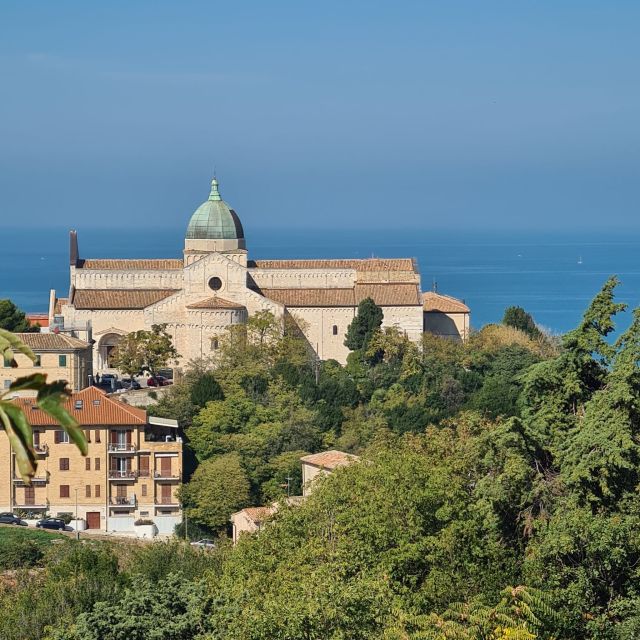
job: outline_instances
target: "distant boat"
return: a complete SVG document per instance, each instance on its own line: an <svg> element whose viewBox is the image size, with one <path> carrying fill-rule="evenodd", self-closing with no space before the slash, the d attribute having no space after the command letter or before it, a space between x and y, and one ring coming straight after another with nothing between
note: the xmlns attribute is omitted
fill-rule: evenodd
<svg viewBox="0 0 640 640"><path fill-rule="evenodd" d="M584 264L583 263L582 256L579 256L577 264L580 265Z"/></svg>

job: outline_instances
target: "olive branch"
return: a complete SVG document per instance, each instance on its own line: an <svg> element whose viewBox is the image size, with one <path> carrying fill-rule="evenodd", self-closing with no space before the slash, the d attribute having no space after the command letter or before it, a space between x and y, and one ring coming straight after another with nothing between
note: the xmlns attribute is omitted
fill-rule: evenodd
<svg viewBox="0 0 640 640"><path fill-rule="evenodd" d="M29 484L36 471L37 464L33 444L33 433L31 425L21 408L5 398L9 393L26 390L37 391L36 403L39 408L58 422L84 456L87 452L87 445L85 437L76 420L68 413L63 404L70 394L65 381L57 381L47 383L45 374L37 373L29 376L19 378L12 383L8 389L0 394L0 421L8 437L10 445L14 452L20 474L25 483ZM14 357L14 351L21 353L36 362L36 354L11 332L0 329L0 349L6 362L11 362L12 368L17 366Z"/></svg>

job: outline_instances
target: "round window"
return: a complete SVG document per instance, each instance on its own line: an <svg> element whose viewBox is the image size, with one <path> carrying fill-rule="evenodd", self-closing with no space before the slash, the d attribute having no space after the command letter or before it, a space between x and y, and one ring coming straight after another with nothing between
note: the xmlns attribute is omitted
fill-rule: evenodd
<svg viewBox="0 0 640 640"><path fill-rule="evenodd" d="M208 285L212 290L217 291L221 289L222 287L222 280L218 277L213 277L208 280Z"/></svg>

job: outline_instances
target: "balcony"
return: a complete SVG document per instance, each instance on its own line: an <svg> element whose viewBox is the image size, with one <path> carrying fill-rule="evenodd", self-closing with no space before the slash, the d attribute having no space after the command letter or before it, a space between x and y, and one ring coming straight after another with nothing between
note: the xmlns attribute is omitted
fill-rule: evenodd
<svg viewBox="0 0 640 640"><path fill-rule="evenodd" d="M156 497L154 501L156 507L175 508L180 508L180 504L175 497Z"/></svg>
<svg viewBox="0 0 640 640"><path fill-rule="evenodd" d="M31 485L39 485L46 484L49 480L49 472L45 472L45 473L31 478ZM16 485L21 486L26 486L25 482L21 477L14 476L13 481Z"/></svg>
<svg viewBox="0 0 640 640"><path fill-rule="evenodd" d="M135 453L136 449L136 445L129 443L108 443L108 452L116 454L128 454Z"/></svg>
<svg viewBox="0 0 640 640"><path fill-rule="evenodd" d="M138 476L138 472L134 470L109 470L109 480L122 481L126 481L135 480Z"/></svg>
<svg viewBox="0 0 640 640"><path fill-rule="evenodd" d="M135 495L131 496L114 496L110 497L109 503L111 506L122 507L128 507L135 508L137 504L136 496Z"/></svg>
<svg viewBox="0 0 640 640"><path fill-rule="evenodd" d="M153 476L156 481L171 481L175 482L180 480L180 475L174 471L170 470L158 470L153 472Z"/></svg>
<svg viewBox="0 0 640 640"><path fill-rule="evenodd" d="M36 504L28 504L23 501L15 500L14 503L14 509L19 509L19 510L28 512L32 511L49 510L49 501L45 500Z"/></svg>
<svg viewBox="0 0 640 640"><path fill-rule="evenodd" d="M34 444L34 446L33 447L36 455L48 455L49 449L47 444Z"/></svg>

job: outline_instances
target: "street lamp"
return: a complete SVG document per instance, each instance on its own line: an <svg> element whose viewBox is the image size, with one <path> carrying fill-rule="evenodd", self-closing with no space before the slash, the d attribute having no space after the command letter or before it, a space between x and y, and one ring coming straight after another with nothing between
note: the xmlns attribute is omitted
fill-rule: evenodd
<svg viewBox="0 0 640 640"><path fill-rule="evenodd" d="M75 488L75 524L76 536L76 540L79 540L79 531L78 510L78 488Z"/></svg>

